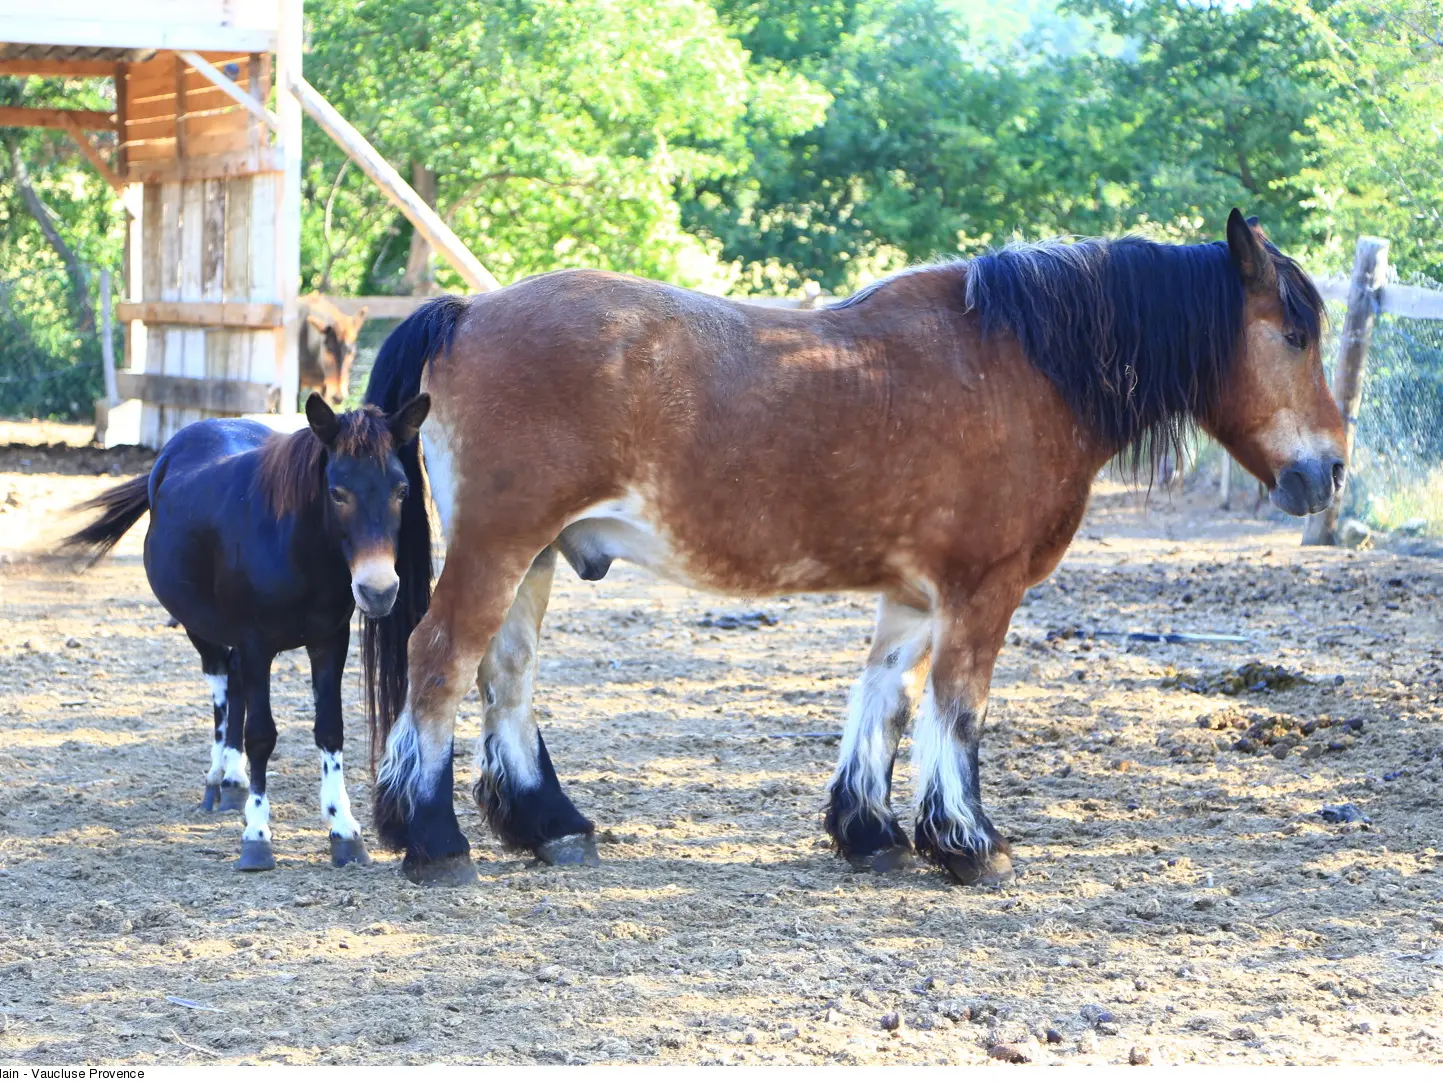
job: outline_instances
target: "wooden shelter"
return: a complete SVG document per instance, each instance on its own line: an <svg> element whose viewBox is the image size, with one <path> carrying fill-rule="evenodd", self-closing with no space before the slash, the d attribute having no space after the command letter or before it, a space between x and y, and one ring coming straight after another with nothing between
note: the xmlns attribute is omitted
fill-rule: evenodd
<svg viewBox="0 0 1443 1082"><path fill-rule="evenodd" d="M302 78L303 0L0 0L0 74L107 78L114 81L115 113L70 109L0 108L0 126L39 126L64 130L119 193L129 213L123 296L115 311L125 328L125 354L115 383L119 399L97 410L103 442L161 446L179 427L206 416L261 415L282 429L298 423L297 300L300 279L301 119L303 108L348 152L475 290L495 288L495 281L450 230L356 131ZM115 132L115 149L110 156L87 135L94 131Z"/></svg>

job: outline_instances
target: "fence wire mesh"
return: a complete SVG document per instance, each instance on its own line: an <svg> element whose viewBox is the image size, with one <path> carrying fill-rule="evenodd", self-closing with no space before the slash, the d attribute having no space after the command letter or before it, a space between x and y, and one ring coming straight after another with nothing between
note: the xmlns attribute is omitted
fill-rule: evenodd
<svg viewBox="0 0 1443 1082"><path fill-rule="evenodd" d="M1443 537L1443 321L1408 318L1384 312L1378 314L1368 353L1344 514L1361 520L1371 528L1388 532ZM1337 360L1337 336L1343 325L1344 306L1330 303L1331 337L1326 355L1334 366ZM1443 285L1417 277L1406 284L1439 290Z"/></svg>

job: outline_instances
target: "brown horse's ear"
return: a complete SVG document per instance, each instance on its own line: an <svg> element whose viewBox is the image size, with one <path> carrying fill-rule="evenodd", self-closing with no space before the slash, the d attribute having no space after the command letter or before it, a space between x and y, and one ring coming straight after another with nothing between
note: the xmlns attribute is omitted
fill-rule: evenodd
<svg viewBox="0 0 1443 1082"><path fill-rule="evenodd" d="M307 399L305 411L312 432L326 447L332 447L339 433L340 423L335 413L321 395L313 392Z"/></svg>
<svg viewBox="0 0 1443 1082"><path fill-rule="evenodd" d="M386 420L396 446L404 446L414 439L429 413L431 402L429 394L421 393L401 407Z"/></svg>
<svg viewBox="0 0 1443 1082"><path fill-rule="evenodd" d="M361 306L351 318L351 325L354 331L359 331L365 322L368 316L369 310L368 306Z"/></svg>
<svg viewBox="0 0 1443 1082"><path fill-rule="evenodd" d="M1260 232L1256 227L1256 218L1245 220L1238 208L1232 208L1227 224L1227 241L1232 261L1237 268L1246 289L1263 292L1275 286L1275 273L1271 257L1266 250Z"/></svg>
<svg viewBox="0 0 1443 1082"><path fill-rule="evenodd" d="M329 329L331 325L321 317L313 313L307 315L307 320L311 327L319 333L323 334Z"/></svg>

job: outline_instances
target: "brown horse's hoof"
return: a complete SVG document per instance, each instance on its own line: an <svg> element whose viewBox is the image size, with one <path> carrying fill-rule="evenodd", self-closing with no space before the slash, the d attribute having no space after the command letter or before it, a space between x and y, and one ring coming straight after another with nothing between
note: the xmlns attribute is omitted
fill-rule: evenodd
<svg viewBox="0 0 1443 1082"><path fill-rule="evenodd" d="M1013 880L1015 876L1012 860L1007 852L1000 850L980 852L971 850L964 852L938 852L934 858L952 877L956 882L964 886L996 886Z"/></svg>
<svg viewBox="0 0 1443 1082"><path fill-rule="evenodd" d="M330 834L329 839L331 864L337 868L353 864L365 866L372 864L372 859L366 849L362 838L358 836L351 838Z"/></svg>
<svg viewBox="0 0 1443 1082"><path fill-rule="evenodd" d="M534 852L539 861L549 866L576 866L599 867L601 863L593 833L568 835L545 842L536 847Z"/></svg>
<svg viewBox="0 0 1443 1082"><path fill-rule="evenodd" d="M867 854L848 855L846 859L854 870L884 874L902 870L911 866L913 862L913 852L910 845L895 845Z"/></svg>
<svg viewBox="0 0 1443 1082"><path fill-rule="evenodd" d="M196 809L208 813L217 810L221 795L221 788L218 783L214 784L209 783L205 786L202 799Z"/></svg>
<svg viewBox="0 0 1443 1082"><path fill-rule="evenodd" d="M222 782L219 787L219 795L218 810L223 811L243 811L248 793L247 787L236 784Z"/></svg>
<svg viewBox="0 0 1443 1082"><path fill-rule="evenodd" d="M409 854L403 860L402 871L407 879L418 885L462 887L476 883L479 877L468 852L432 861L423 861Z"/></svg>
<svg viewBox="0 0 1443 1082"><path fill-rule="evenodd" d="M274 870L276 863L269 840L243 840L240 856L234 867L239 871L248 872Z"/></svg>

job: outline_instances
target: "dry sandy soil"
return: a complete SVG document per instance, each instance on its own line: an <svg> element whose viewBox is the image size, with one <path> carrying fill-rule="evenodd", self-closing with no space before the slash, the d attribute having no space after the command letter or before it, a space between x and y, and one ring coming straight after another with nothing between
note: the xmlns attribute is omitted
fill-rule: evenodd
<svg viewBox="0 0 1443 1082"><path fill-rule="evenodd" d="M135 531L114 560L83 576L23 557L55 524L54 511L145 464L120 455L8 450L0 465L0 673L0 1062L596 1062L961 1063L1003 1055L1043 1062L1443 1062L1443 645L1439 614L1443 561L1381 553L1299 550L1293 524L1211 511L1206 494L1141 499L1105 485L1064 566L1018 610L999 666L984 751L984 788L998 825L1014 839L1020 878L1001 890L959 890L925 867L882 878L851 872L822 841L819 810L848 686L865 652L871 601L839 595L734 603L688 593L620 567L598 585L562 573L545 634L539 713L561 776L601 830L602 869L537 869L498 848L467 798L470 769L458 770L457 804L482 876L474 889L425 891L403 881L389 855L366 869L331 869L320 819L303 655L278 659L274 699L282 730L271 785L278 869L252 877L233 871L239 818L195 811L210 740L208 704L194 653L148 592ZM1077 636L1076 629L1239 633L1246 644L1169 645ZM763 609L777 621L752 631L702 627L705 615ZM1346 803L1367 819L1330 823L1320 810ZM1291 680L1237 669L1254 659L1304 678ZM461 739L478 732L475 693L462 708ZM352 799L367 807L365 772L352 768ZM364 734L353 724L351 763L365 763ZM359 718L358 681L347 680L348 717Z"/></svg>

